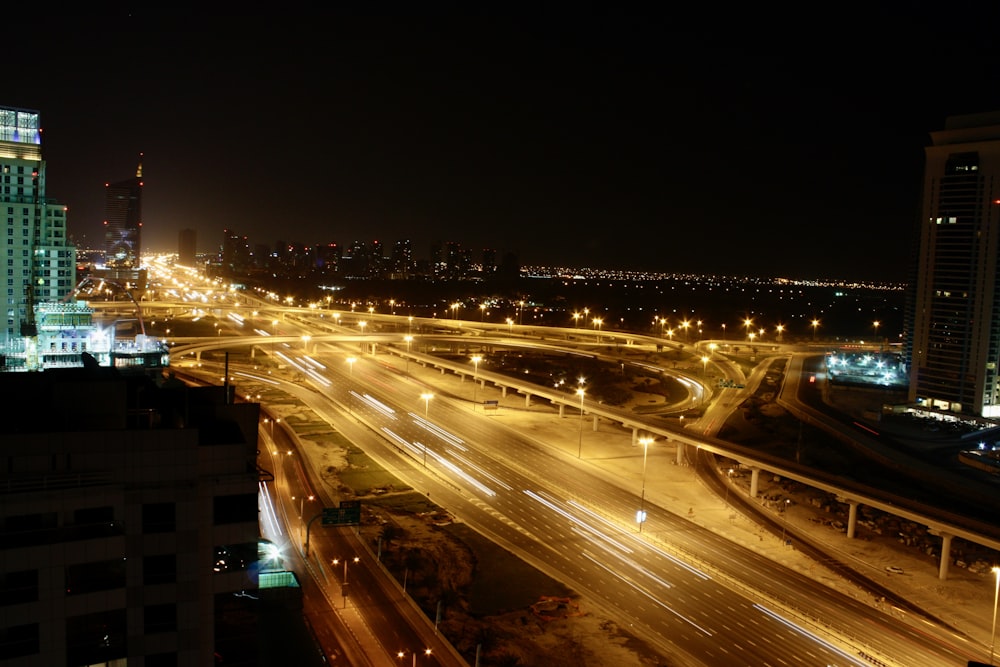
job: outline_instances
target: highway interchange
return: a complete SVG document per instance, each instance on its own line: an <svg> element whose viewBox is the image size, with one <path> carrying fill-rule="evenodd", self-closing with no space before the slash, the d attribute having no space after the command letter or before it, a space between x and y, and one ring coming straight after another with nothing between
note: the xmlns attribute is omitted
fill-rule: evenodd
<svg viewBox="0 0 1000 667"><path fill-rule="evenodd" d="M304 380L296 382L235 367L230 370L243 382L278 382L282 389L299 398L412 487L425 490L456 517L591 600L600 602L603 610L682 665L964 665L982 649L946 628L905 622L799 574L646 500L648 517L642 533L636 530L637 495L561 449L540 443L469 408L467 403L437 398L428 419L419 384L389 364L344 364L345 357L358 354L358 335L345 320L341 336L329 336L330 322L314 310L302 309L295 318L283 316L292 310L244 296L240 311L281 312L283 336L277 350ZM249 335L214 339L231 348L254 346L259 354L274 353L275 336L265 325ZM374 597L356 607L381 611L383 618L368 619L375 635L406 633ZM382 585L366 568L355 568L349 594L359 599ZM342 549L326 531L309 533L318 552ZM426 641L411 635L382 641L389 659L396 658L396 647ZM490 334L479 332L477 343L505 344L501 331ZM172 362L182 367L185 352L196 342L178 342ZM457 664L443 647L433 651L438 664ZM319 581L330 578L320 561L309 565ZM369 655L367 664L393 664Z"/></svg>

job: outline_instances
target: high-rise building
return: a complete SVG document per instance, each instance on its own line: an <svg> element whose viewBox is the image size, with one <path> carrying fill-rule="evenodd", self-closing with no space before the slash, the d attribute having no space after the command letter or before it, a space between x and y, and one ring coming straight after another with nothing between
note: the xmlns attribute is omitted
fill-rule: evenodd
<svg viewBox="0 0 1000 667"><path fill-rule="evenodd" d="M912 320L908 350L910 369L910 401L930 408L990 418L1000 416L1000 232L1000 111L947 118L944 129L931 133L931 145L927 146L919 246L908 314Z"/></svg>
<svg viewBox="0 0 1000 667"><path fill-rule="evenodd" d="M188 267L195 267L197 260L197 234L195 230L187 228L179 231L178 246L178 262L182 265Z"/></svg>
<svg viewBox="0 0 1000 667"><path fill-rule="evenodd" d="M134 269L140 266L142 215L142 155L141 153L135 177L118 182L106 184L105 201L105 244L106 266L121 269Z"/></svg>
<svg viewBox="0 0 1000 667"><path fill-rule="evenodd" d="M92 367L0 374L0 392L12 417L0 423L0 489L0 664L28 667L59 665L170 665L257 664L259 557L257 435L260 404L235 402L231 386L194 388L172 379L159 381L146 374L123 374L107 368Z"/></svg>
<svg viewBox="0 0 1000 667"><path fill-rule="evenodd" d="M40 115L38 111L9 107L0 107L0 204L2 208L6 242L4 253L7 280L4 295L4 323L0 345L4 351L24 351L24 346L38 334L34 310L37 303L62 301L73 292L76 277L75 248L70 242L67 231L66 207L46 196L46 164L42 158Z"/></svg>

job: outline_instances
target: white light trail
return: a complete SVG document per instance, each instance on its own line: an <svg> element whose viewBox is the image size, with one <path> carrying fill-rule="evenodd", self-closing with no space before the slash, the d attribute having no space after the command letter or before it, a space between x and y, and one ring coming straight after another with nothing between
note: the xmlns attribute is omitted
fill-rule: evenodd
<svg viewBox="0 0 1000 667"><path fill-rule="evenodd" d="M248 378L253 380L262 382L276 386L280 386L280 382L267 378L260 376L255 375L240 371L235 371L234 375Z"/></svg>
<svg viewBox="0 0 1000 667"><path fill-rule="evenodd" d="M758 604L752 605L764 614L781 623L796 632L809 638L849 660L855 665L868 665L871 663L860 660L811 632L780 616L774 612Z"/></svg>
<svg viewBox="0 0 1000 667"><path fill-rule="evenodd" d="M656 546L645 542L642 542L646 547L655 553L705 580L711 579L710 576L668 553ZM589 509L580 505L575 501L568 501L568 504L596 520L602 523L609 528L617 532L625 534L633 540L640 541L639 536L631 533L626 533L621 528Z"/></svg>
<svg viewBox="0 0 1000 667"><path fill-rule="evenodd" d="M451 450L447 450L446 453L460 461L467 466L496 484L500 486L507 491L511 491L513 488L497 478L493 475L487 472L461 455Z"/></svg>
<svg viewBox="0 0 1000 667"><path fill-rule="evenodd" d="M442 429L436 425L430 422L421 416L411 412L409 415L420 427L431 432L435 435L463 451L468 451L468 448L464 446L464 441Z"/></svg>
<svg viewBox="0 0 1000 667"><path fill-rule="evenodd" d="M698 624L691 619L681 614L642 588L635 586L629 581L589 554L584 553L583 556L612 576L622 581L628 585L634 590L645 596L654 603L701 632L708 636L713 636L714 633Z"/></svg>
<svg viewBox="0 0 1000 667"><path fill-rule="evenodd" d="M283 535L281 524L277 517L275 508L270 494L270 490L266 483L259 481L259 500L262 510L261 515L270 532L267 534L279 535Z"/></svg>

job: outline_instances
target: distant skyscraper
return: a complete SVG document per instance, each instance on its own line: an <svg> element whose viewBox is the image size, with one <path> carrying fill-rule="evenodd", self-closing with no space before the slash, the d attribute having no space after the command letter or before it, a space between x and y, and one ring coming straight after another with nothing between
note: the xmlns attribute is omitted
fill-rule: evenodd
<svg viewBox="0 0 1000 667"><path fill-rule="evenodd" d="M920 238L915 275L911 290L909 361L911 366L910 401L947 411L987 417L1000 417L1000 218L1000 112L948 117L944 130L931 133L932 145L927 147Z"/></svg>
<svg viewBox="0 0 1000 667"><path fill-rule="evenodd" d="M128 269L140 267L142 212L142 155L141 153L135 177L114 183L106 184L105 203L105 241L106 263L109 267Z"/></svg>
<svg viewBox="0 0 1000 667"><path fill-rule="evenodd" d="M196 231L190 228L179 231L178 250L178 260L181 265L189 267L194 267L196 263L197 249L196 243L197 239Z"/></svg>
<svg viewBox="0 0 1000 667"><path fill-rule="evenodd" d="M66 207L46 196L46 165L42 158L40 115L38 111L0 106L0 204L4 213L3 220L6 242L4 253L7 280L3 296L5 308L0 346L7 352L24 351L37 334L34 309L35 303L63 301L75 288L75 249L69 242L66 220Z"/></svg>

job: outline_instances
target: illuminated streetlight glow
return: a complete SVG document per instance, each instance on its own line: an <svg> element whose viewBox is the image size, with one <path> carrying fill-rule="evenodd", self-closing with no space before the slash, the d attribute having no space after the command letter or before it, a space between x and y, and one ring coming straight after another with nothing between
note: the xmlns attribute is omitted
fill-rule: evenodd
<svg viewBox="0 0 1000 667"><path fill-rule="evenodd" d="M482 356L478 355L475 355L470 358L474 365L474 385L473 404L473 408L475 411L476 401L476 393L478 382L478 365L482 360Z"/></svg>
<svg viewBox="0 0 1000 667"><path fill-rule="evenodd" d="M644 521L647 517L644 509L644 499L648 448L650 444L654 442L653 438L645 437L639 439L639 443L643 445L643 458L642 479L640 501L640 507L637 516L637 521L639 525L639 531L641 534Z"/></svg>
<svg viewBox="0 0 1000 667"><path fill-rule="evenodd" d="M990 663L992 666L994 659L994 654L996 631L998 602L1000 602L1000 567L995 566L991 568L991 570L995 577L995 599L993 615L992 628L990 647Z"/></svg>
<svg viewBox="0 0 1000 667"><path fill-rule="evenodd" d="M811 321L811 325L813 329L813 341L817 340L816 339L817 329L820 323L819 319L814 319Z"/></svg>
<svg viewBox="0 0 1000 667"><path fill-rule="evenodd" d="M580 398L580 417L579 428L578 451L578 458L581 458L582 452L582 438L583 428L584 406L584 400L585 392L582 386L575 391ZM580 381L582 385L582 377Z"/></svg>

